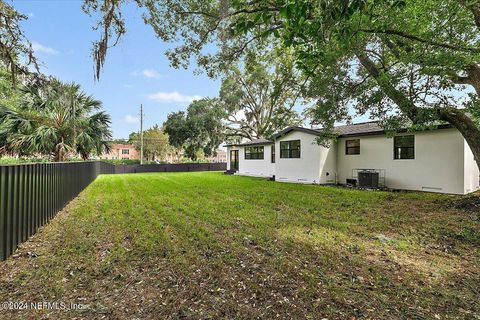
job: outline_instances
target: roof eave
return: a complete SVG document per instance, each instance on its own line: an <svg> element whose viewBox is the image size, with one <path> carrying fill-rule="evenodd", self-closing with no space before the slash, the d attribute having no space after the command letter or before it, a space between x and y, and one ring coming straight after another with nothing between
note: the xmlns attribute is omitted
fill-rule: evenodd
<svg viewBox="0 0 480 320"><path fill-rule="evenodd" d="M301 127L289 127L281 131L274 135L275 140L276 139L279 137L284 136L293 131L298 131L314 135L319 136L321 133L318 131L314 129L305 128Z"/></svg>

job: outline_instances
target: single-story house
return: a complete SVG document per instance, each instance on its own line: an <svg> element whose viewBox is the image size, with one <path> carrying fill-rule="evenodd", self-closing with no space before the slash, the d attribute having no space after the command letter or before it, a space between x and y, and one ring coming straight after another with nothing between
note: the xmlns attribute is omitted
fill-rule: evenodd
<svg viewBox="0 0 480 320"><path fill-rule="evenodd" d="M470 147L458 130L448 125L439 125L437 129L413 132L401 132L387 138L386 132L375 121L342 126L334 128L339 135L337 140L331 142L329 147L320 146L315 140L322 132L318 129L311 129L300 127L289 127L275 135L273 140L259 139L243 143L227 145L227 170L235 174L264 177L271 177L280 182L289 182L319 184L350 184L365 187L383 187L393 189L426 191L455 194L466 194L480 189L480 174Z"/></svg>

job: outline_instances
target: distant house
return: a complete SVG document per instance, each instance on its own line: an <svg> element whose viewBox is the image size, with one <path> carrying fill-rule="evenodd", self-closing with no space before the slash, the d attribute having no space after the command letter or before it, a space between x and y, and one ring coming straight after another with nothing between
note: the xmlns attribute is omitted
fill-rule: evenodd
<svg viewBox="0 0 480 320"><path fill-rule="evenodd" d="M443 125L434 130L398 133L392 138L387 137L385 132L376 121L351 125L341 126L335 129L339 135L337 141L332 141L329 148L317 144L316 139L320 134L321 130L298 127L290 127L276 134L273 141L261 139L227 146L227 169L238 174L265 177L274 177L276 181L319 184L350 184L365 187L384 187L393 189L414 190L456 194L466 194L480 189L480 174L470 148L459 131L448 125Z"/></svg>
<svg viewBox="0 0 480 320"><path fill-rule="evenodd" d="M138 160L140 159L140 155L138 151L136 150L134 145L130 144L112 144L111 146L111 150L109 153L105 153L100 156L100 159L117 160Z"/></svg>

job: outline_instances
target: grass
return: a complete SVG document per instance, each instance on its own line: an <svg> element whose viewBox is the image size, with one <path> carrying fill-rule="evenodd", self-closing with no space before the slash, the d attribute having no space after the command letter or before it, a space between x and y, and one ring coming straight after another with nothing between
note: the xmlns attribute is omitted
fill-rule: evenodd
<svg viewBox="0 0 480 320"><path fill-rule="evenodd" d="M15 319L38 317L68 318L150 318L213 318L402 319L480 319L480 228L479 213L454 209L456 201L464 201L465 197L409 192L388 193L319 186L276 183L260 179L211 173L168 173L101 176L36 235L19 249L14 257L0 264L0 301L57 301L81 303L87 306L85 310L68 311L40 310L0 311Z"/></svg>

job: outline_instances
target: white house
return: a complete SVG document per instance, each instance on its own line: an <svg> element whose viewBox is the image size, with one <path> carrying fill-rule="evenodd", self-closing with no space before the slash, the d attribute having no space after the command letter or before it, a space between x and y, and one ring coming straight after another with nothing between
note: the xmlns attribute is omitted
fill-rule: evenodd
<svg viewBox="0 0 480 320"><path fill-rule="evenodd" d="M259 139L235 145L227 145L227 170L235 171L238 175L246 175L264 177L273 177L275 174L275 158L274 143L271 141L263 139Z"/></svg>
<svg viewBox="0 0 480 320"><path fill-rule="evenodd" d="M442 125L434 130L398 133L393 137L387 137L385 132L376 121L337 127L338 139L327 148L317 144L316 139L320 134L320 130L297 127L290 127L276 134L273 141L261 139L235 145L227 145L227 169L238 174L265 177L274 177L276 181L319 184L357 184L361 186L381 186L392 189L415 190L457 194L466 194L480 189L480 174L472 153L467 143L458 130L448 125Z"/></svg>

